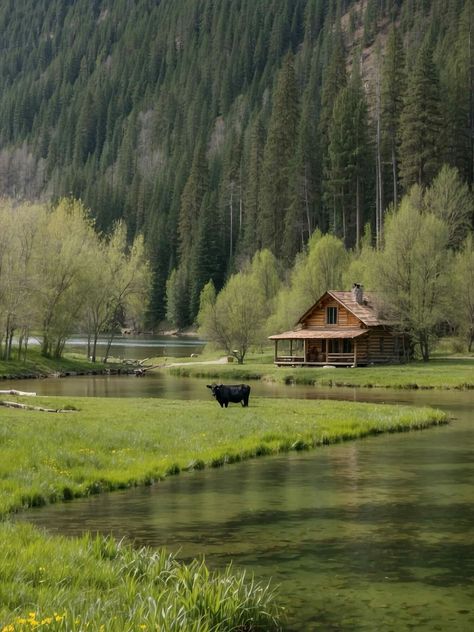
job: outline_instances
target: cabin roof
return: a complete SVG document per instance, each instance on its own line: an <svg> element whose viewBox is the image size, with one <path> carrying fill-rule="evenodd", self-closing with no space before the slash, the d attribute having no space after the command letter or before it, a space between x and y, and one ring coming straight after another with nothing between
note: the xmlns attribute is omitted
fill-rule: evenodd
<svg viewBox="0 0 474 632"><path fill-rule="evenodd" d="M364 292L362 303L358 303L355 299L351 291L339 291L329 290L323 294L323 296L307 310L299 320L298 324L302 323L314 309L327 296L331 296L360 320L365 326L379 326L387 323L379 318L377 312L377 303L376 296L369 292Z"/></svg>
<svg viewBox="0 0 474 632"><path fill-rule="evenodd" d="M331 326L331 328L309 329L302 329L289 331L270 336L269 339L276 340L281 340L286 339L290 340L303 339L333 339L347 338L352 339L368 333L368 329L352 328L344 328Z"/></svg>

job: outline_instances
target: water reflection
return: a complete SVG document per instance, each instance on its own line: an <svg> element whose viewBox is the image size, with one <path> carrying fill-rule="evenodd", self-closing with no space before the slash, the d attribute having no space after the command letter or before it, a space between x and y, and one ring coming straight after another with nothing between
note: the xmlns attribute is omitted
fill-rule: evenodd
<svg viewBox="0 0 474 632"><path fill-rule="evenodd" d="M231 559L236 567L254 571L261 580L271 578L281 586L281 598L288 611L288 630L374 630L469 631L474 629L474 461L473 392L412 392L272 386L255 383L253 389L257 395L339 398L435 405L447 409L455 419L450 426L415 432L376 437L308 452L249 461L222 469L181 474L155 486L110 494L29 512L25 518L59 533L77 534L89 529L124 537L140 545L165 546L186 560L203 554L211 567L224 567ZM203 380L177 380L182 396L208 397ZM176 398L175 383L163 377L153 380L155 391L161 383L164 395ZM138 388L147 388L141 380L135 380Z"/></svg>
<svg viewBox="0 0 474 632"><path fill-rule="evenodd" d="M110 355L120 359L135 359L140 360L150 357L189 357L191 353L200 353L204 347L205 342L194 336L147 335L116 335L112 342ZM83 335L73 335L66 343L66 350L85 354L87 350L87 337ZM97 347L97 357L104 357L108 342L105 336L100 336ZM35 338L30 338L29 345L38 345L39 341Z"/></svg>

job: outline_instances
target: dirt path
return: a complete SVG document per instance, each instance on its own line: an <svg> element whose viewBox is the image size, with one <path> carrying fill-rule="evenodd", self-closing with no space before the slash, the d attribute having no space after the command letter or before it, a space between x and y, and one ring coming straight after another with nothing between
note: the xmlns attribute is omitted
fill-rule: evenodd
<svg viewBox="0 0 474 632"><path fill-rule="evenodd" d="M166 362L158 367L156 368L167 368L181 366L209 365L224 364L228 363L227 355L218 359L206 361L201 361L179 362L175 362L167 364Z"/></svg>

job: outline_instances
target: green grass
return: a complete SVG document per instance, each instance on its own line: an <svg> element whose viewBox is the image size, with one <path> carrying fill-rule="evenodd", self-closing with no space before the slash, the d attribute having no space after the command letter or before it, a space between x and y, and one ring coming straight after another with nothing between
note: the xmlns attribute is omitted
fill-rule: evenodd
<svg viewBox="0 0 474 632"><path fill-rule="evenodd" d="M250 356L245 365L228 364L202 365L190 363L183 367L172 367L167 369L172 375L186 377L204 377L208 379L239 382L249 380L263 380L291 384L303 384L327 387L376 387L410 389L467 389L474 388L474 359L436 359L427 363L415 362L404 365L382 365L370 367L324 369L320 367L314 368L292 367L274 367L273 358L269 359L268 355L260 356Z"/></svg>
<svg viewBox="0 0 474 632"><path fill-rule="evenodd" d="M202 561L184 565L166 553L145 549L137 550L106 538L69 539L49 536L24 525L9 522L8 514L18 509L140 484L148 484L186 469L213 467L280 451L299 450L375 434L408 430L446 422L446 415L433 409L343 402L253 398L249 409L235 405L223 410L214 402L137 399L40 397L34 398L3 398L72 412L56 413L0 408L0 534L0 632L17 632L29 630L96 631L125 631L152 630L189 632L266 631L280 629L282 616L271 588L228 569L212 574Z"/></svg>
<svg viewBox="0 0 474 632"><path fill-rule="evenodd" d="M213 401L176 401L153 399L76 398L38 397L32 403L31 398L14 398L20 401L50 408L72 408L77 410L66 413L51 413L0 408L0 515L17 509L129 486L150 483L183 469L213 466L299 447L310 447L382 432L418 428L445 420L443 413L431 409L346 402L253 398L248 409L235 404L223 410Z"/></svg>
<svg viewBox="0 0 474 632"><path fill-rule="evenodd" d="M279 629L280 609L275 605L274 594L269 586L256 583L251 578L228 569L221 572L210 572L202 561L195 561L187 565L180 563L170 554L145 548L137 550L108 538L87 536L79 539L46 536L27 525L0 524L0 539L2 546L0 557L0 631L7 632L40 630L74 632L92 631L137 632L143 630L169 632L226 632L230 630L267 631Z"/></svg>
<svg viewBox="0 0 474 632"><path fill-rule="evenodd" d="M1 378L34 377L38 377L47 376L58 372L62 373L71 372L85 372L100 371L108 366L101 363L92 363L88 361L84 355L74 354L66 354L63 358L57 359L47 358L43 357L38 349L29 348L26 361L18 360L15 351L12 360L6 362L0 359L0 390L2 386Z"/></svg>

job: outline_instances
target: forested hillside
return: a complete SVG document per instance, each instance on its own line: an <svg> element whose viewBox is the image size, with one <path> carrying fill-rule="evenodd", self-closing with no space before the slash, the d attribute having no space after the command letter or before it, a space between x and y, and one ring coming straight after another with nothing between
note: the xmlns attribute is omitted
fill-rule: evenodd
<svg viewBox="0 0 474 632"><path fill-rule="evenodd" d="M108 234L118 219L125 219L130 242L143 231L154 275L149 317L150 326L165 317L167 291L180 297L177 321L190 324L197 315L201 289L211 278L217 289L262 247L290 266L317 227L342 239L347 248L357 248L367 222L371 224L376 244L382 239L385 213L414 184L429 186L444 163L457 168L460 178L472 188L474 180L474 0L82 0L0 0L0 193L8 197L34 200L73 195L91 209L99 230Z"/></svg>

